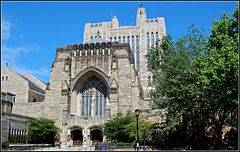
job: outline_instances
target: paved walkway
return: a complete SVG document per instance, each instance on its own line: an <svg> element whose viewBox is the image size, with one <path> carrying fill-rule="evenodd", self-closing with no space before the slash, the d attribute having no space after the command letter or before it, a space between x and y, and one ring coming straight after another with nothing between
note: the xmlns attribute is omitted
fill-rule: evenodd
<svg viewBox="0 0 240 152"><path fill-rule="evenodd" d="M39 149L35 150L36 151L95 151L95 147L84 146L78 147L66 147L66 145L64 146L63 144L60 149L56 147L52 147Z"/></svg>

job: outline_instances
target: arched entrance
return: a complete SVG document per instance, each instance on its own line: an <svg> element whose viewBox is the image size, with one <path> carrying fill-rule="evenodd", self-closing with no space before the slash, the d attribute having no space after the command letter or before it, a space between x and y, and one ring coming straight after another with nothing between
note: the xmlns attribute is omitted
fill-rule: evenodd
<svg viewBox="0 0 240 152"><path fill-rule="evenodd" d="M102 128L100 126L96 125L89 127L90 133L90 140L92 141L92 145L95 143L103 142Z"/></svg>
<svg viewBox="0 0 240 152"><path fill-rule="evenodd" d="M91 131L90 134L90 139L93 141L98 141L102 142L103 140L102 131L97 129L95 129Z"/></svg>
<svg viewBox="0 0 240 152"><path fill-rule="evenodd" d="M82 145L83 140L82 129L78 128L73 128L75 129L72 129L70 133L71 133L71 137L73 141L73 146L78 146Z"/></svg>

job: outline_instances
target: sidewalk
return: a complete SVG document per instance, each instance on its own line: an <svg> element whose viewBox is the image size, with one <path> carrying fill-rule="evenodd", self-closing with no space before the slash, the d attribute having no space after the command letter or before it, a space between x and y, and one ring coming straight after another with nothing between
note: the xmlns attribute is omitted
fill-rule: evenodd
<svg viewBox="0 0 240 152"><path fill-rule="evenodd" d="M62 145L60 149L56 147L52 147L39 149L33 151L95 151L95 147L84 146L78 147L66 147L66 145Z"/></svg>

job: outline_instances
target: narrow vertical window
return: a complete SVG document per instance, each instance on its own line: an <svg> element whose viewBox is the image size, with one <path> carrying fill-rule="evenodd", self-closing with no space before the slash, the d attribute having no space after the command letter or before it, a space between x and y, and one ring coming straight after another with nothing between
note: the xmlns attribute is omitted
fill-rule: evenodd
<svg viewBox="0 0 240 152"><path fill-rule="evenodd" d="M4 77L2 77L2 81L4 81Z"/></svg>
<svg viewBox="0 0 240 152"><path fill-rule="evenodd" d="M96 115L98 115L98 96L96 96Z"/></svg>
<svg viewBox="0 0 240 152"><path fill-rule="evenodd" d="M125 43L125 36L123 36L123 43Z"/></svg>
<svg viewBox="0 0 240 152"><path fill-rule="evenodd" d="M150 49L150 42L149 37L149 33L147 33L147 53L149 53Z"/></svg>
<svg viewBox="0 0 240 152"><path fill-rule="evenodd" d="M84 114L84 102L85 104L84 100L85 102L85 97L83 95L82 98L82 117Z"/></svg>
<svg viewBox="0 0 240 152"><path fill-rule="evenodd" d="M148 76L148 86L150 86L151 80L150 76Z"/></svg>
<svg viewBox="0 0 240 152"><path fill-rule="evenodd" d="M119 37L119 43L121 43L121 37Z"/></svg>
<svg viewBox="0 0 240 152"><path fill-rule="evenodd" d="M155 76L152 76L152 81L155 82Z"/></svg>
<svg viewBox="0 0 240 152"><path fill-rule="evenodd" d="M102 117L102 96L100 96L100 114Z"/></svg>
<svg viewBox="0 0 240 152"><path fill-rule="evenodd" d="M110 42L112 42L112 37L110 37Z"/></svg>
<svg viewBox="0 0 240 152"><path fill-rule="evenodd" d="M127 40L130 45L130 37L128 35Z"/></svg>
<svg viewBox="0 0 240 152"><path fill-rule="evenodd" d="M154 42L154 33L152 31L151 35L151 39L152 45L153 48Z"/></svg>
<svg viewBox="0 0 240 152"><path fill-rule="evenodd" d="M93 36L91 36L91 41L93 38Z"/></svg>
<svg viewBox="0 0 240 152"><path fill-rule="evenodd" d="M90 117L91 116L91 112L92 104L92 96L90 96L90 100L89 113Z"/></svg>
<svg viewBox="0 0 240 152"><path fill-rule="evenodd" d="M159 38L158 37L158 32L156 32L156 42Z"/></svg>
<svg viewBox="0 0 240 152"><path fill-rule="evenodd" d="M136 47L137 51L136 49L137 57L137 69L139 72L139 40L137 35L136 38L136 45L137 49Z"/></svg>
<svg viewBox="0 0 240 152"><path fill-rule="evenodd" d="M86 96L86 114L84 115L88 115L88 96Z"/></svg>
<svg viewBox="0 0 240 152"><path fill-rule="evenodd" d="M106 104L106 96L104 96L104 112L105 114Z"/></svg>
<svg viewBox="0 0 240 152"><path fill-rule="evenodd" d="M118 38L114 37L114 42L117 42L117 39Z"/></svg>
<svg viewBox="0 0 240 152"><path fill-rule="evenodd" d="M134 51L135 53L134 46L134 36L132 36L132 49L133 59L134 57Z"/></svg>

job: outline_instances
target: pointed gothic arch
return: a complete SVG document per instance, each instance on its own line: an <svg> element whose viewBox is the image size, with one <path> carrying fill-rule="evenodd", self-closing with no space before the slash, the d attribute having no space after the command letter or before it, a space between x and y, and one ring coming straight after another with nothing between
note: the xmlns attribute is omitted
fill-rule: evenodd
<svg viewBox="0 0 240 152"><path fill-rule="evenodd" d="M71 115L86 116L104 116L106 107L108 105L109 99L109 84L108 77L105 73L98 69L94 67L89 67L82 71L77 75L73 81L71 88L71 106L70 111Z"/></svg>

